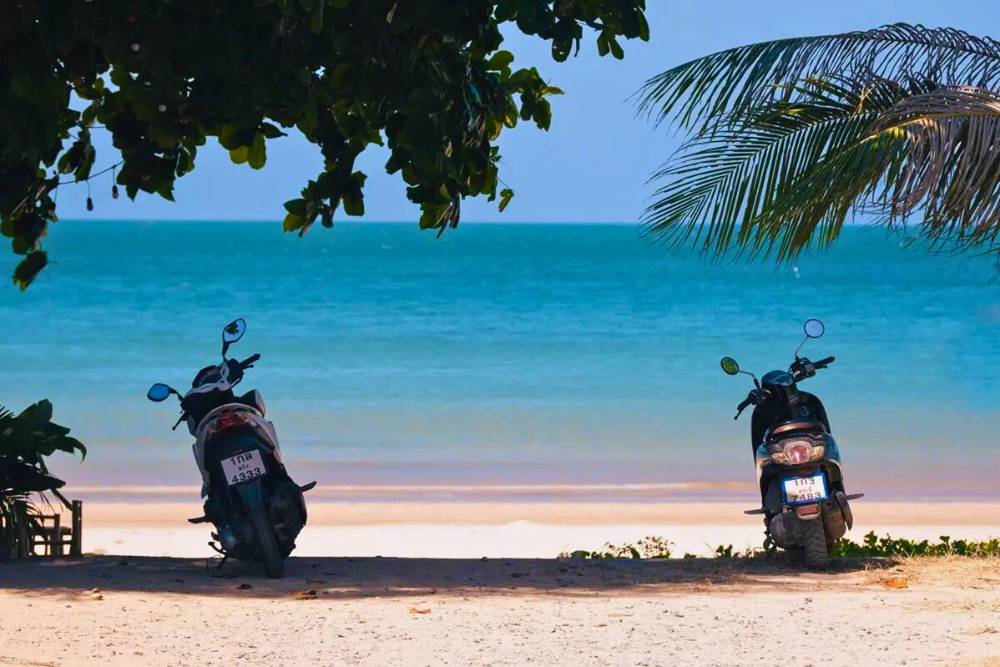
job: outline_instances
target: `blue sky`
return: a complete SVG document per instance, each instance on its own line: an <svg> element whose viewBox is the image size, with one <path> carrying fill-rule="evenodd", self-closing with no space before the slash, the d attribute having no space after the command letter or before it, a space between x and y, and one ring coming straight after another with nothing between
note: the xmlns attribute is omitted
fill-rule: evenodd
<svg viewBox="0 0 1000 667"><path fill-rule="evenodd" d="M527 124L505 133L500 140L503 157L502 177L517 193L504 214L497 213L495 204L480 200L465 200L462 219L469 221L546 222L634 222L652 190L645 180L678 143L666 129L655 130L645 119L636 118L628 98L649 76L695 57L740 44L797 35L836 33L901 21L959 28L980 35L990 35L1000 23L1000 3L984 0L839 0L835 2L726 0L709 1L647 0L652 34L650 43L627 42L625 61L598 57L590 37L578 57L562 64L550 61L546 44L511 32L505 47L517 53L519 65L537 65L544 76L567 93L553 100L553 128L546 134ZM96 209L92 214L85 211L86 187L82 185L62 187L58 204L61 218L275 220L283 216L282 202L295 196L308 179L318 174L321 164L317 149L296 136L268 143L269 162L261 172L229 163L227 153L211 142L200 151L196 169L177 183L175 203L143 194L135 201L110 199L110 175L94 180L91 187ZM369 175L366 190L367 220L416 221L417 209L407 201L401 179L383 173L387 152L374 146L360 158L360 168ZM98 137L97 170L117 160L106 138Z"/></svg>

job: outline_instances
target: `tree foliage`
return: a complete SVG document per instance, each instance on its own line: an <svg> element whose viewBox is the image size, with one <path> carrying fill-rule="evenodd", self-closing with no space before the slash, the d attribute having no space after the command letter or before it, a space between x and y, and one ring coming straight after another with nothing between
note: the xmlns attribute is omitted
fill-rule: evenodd
<svg viewBox="0 0 1000 667"><path fill-rule="evenodd" d="M172 199L175 180L195 169L198 148L212 137L228 150L232 161L258 169L266 163L268 142L295 130L317 145L324 159L323 172L305 185L300 196L285 203L284 230L302 234L317 221L329 228L338 209L349 215L363 215L365 174L355 169L356 157L372 143L389 147L386 170L404 178L408 198L421 207L420 227L442 230L459 222L461 199L471 196L498 197L498 154L495 142L502 130L527 120L546 130L552 121L548 96L561 93L534 68L514 68L514 53L501 49L503 24L550 42L552 58L562 62L578 48L586 30L596 33L599 53L623 58L619 37L649 39L644 0L471 0L460 2L373 0L103 0L95 2L0 0L0 229L23 258L13 280L24 289L48 261L39 243L56 217L55 189L60 181L85 180L98 172L92 132L109 131L117 151L115 178L131 198L144 191ZM514 192L503 188L498 205L504 208Z"/></svg>
<svg viewBox="0 0 1000 667"><path fill-rule="evenodd" d="M1000 161L995 150L1000 138L1000 42L954 30L898 24L864 32L780 40L731 49L681 65L650 80L642 90L640 108L657 118L691 130L693 135L652 178L661 184L644 218L653 234L671 243L690 243L709 253L722 254L734 249L790 259L812 244L830 245L848 218L862 213L890 226L904 225L916 217L924 237L940 246L996 252L1000 226Z"/></svg>

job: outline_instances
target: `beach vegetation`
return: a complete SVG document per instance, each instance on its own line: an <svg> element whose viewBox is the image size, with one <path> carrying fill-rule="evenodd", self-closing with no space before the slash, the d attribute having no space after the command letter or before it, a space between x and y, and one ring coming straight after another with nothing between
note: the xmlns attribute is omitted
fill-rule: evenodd
<svg viewBox="0 0 1000 667"><path fill-rule="evenodd" d="M210 139L222 145L233 162L261 170L266 164L270 143L295 132L314 144L323 161L322 171L285 205L284 230L302 235L317 222L331 228L336 213L363 215L366 174L354 167L358 156L373 144L387 148L386 172L402 177L408 199L420 207L419 227L441 231L459 224L462 199L482 195L506 208L515 192L500 179L497 140L503 130L527 121L546 131L552 121L549 97L563 93L534 67L516 67L514 52L501 48L505 31L517 31L548 42L553 60L562 62L579 50L585 35L596 36L597 53L623 59L622 38L649 39L644 0L494 0L482 2L367 0L207 0L200 2L108 0L97 3L16 3L5 6L0 39L0 228L23 260L15 267L14 282L24 289L48 263L40 243L57 216L56 193L60 183L87 182L105 174L116 198L119 185L131 199L144 192L172 200L176 180L194 170L200 148ZM109 132L118 156L98 155L92 138L96 132Z"/></svg>
<svg viewBox="0 0 1000 667"><path fill-rule="evenodd" d="M942 557L949 556L979 558L1000 558L1000 537L983 540L953 539L948 536L941 536L937 542L893 537L889 535L879 536L873 531L864 535L860 543L846 539L839 540L831 555L835 558L877 558ZM618 545L607 543L600 549L594 551L580 550L561 553L560 557L595 559L627 558L634 559L659 558L671 558L674 545L670 540L660 536L647 536L637 542ZM728 560L737 559L772 558L775 550L764 547L735 550L733 544L718 544L713 551L714 558ZM685 552L681 559L697 559L696 555Z"/></svg>
<svg viewBox="0 0 1000 667"><path fill-rule="evenodd" d="M634 543L629 543L618 545L607 543L600 549L591 551L587 550L577 550L560 554L559 558L606 559L668 559L672 557L673 543L665 538L654 536L647 536Z"/></svg>
<svg viewBox="0 0 1000 667"><path fill-rule="evenodd" d="M15 559L28 555L31 551L34 532L41 528L37 518L44 507L52 505L49 493L68 508L71 504L59 491L65 483L49 471L45 459L58 451L73 454L79 452L82 460L86 455L86 448L82 443L69 435L70 429L52 422L52 404L47 400L40 400L17 415L0 406L0 560Z"/></svg>
<svg viewBox="0 0 1000 667"><path fill-rule="evenodd" d="M855 219L897 229L934 250L1000 253L1000 156L994 148L1000 141L1000 41L950 28L929 28L901 23L866 31L776 40L732 48L678 65L650 79L637 95L641 113L686 131L689 137L652 177L658 188L643 217L648 233L666 245L691 246L708 255L766 257L788 262L810 247L828 248L836 240L844 224Z"/></svg>
<svg viewBox="0 0 1000 667"><path fill-rule="evenodd" d="M902 538L895 538L888 535L880 537L873 531L866 534L859 544L850 540L839 540L832 556L844 558L865 558L920 557L927 556L990 557L995 558L1000 557L1000 537L981 541L960 539L953 539L949 536L940 536L938 541L934 542L925 539L919 541Z"/></svg>
<svg viewBox="0 0 1000 667"><path fill-rule="evenodd" d="M743 550L734 550L733 544L721 544L716 546L714 553L714 557L718 559L742 559L753 558L768 555L766 551L762 548L747 548Z"/></svg>

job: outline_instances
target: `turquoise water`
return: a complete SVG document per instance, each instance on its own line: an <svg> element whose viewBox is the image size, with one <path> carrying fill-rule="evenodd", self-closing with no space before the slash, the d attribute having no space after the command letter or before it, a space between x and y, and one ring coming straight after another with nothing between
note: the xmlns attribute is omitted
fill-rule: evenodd
<svg viewBox="0 0 1000 667"><path fill-rule="evenodd" d="M733 354L745 368L762 372L788 364L807 316L825 320L828 334L804 349L813 358L836 354L837 362L806 385L825 400L849 473L872 494L998 496L996 430L1000 392L1000 288L990 259L927 256L876 230L849 228L832 252L802 258L795 267L709 263L652 246L633 225L464 225L438 239L409 225L344 225L298 237L283 235L277 223L161 222L60 222L45 243L54 263L26 293L0 287L2 402L16 409L42 396L54 400L57 416L92 449L86 464L58 467L77 484L194 483L187 432L173 431L174 406L146 402L145 391L154 380L186 388L197 369L217 360L219 327L238 315L246 318L249 330L232 354L264 356L244 385L262 390L292 468L298 463L326 483L607 483L752 480L748 413L737 423L731 417L750 385L720 373L718 359ZM14 259L3 255L0 270L8 275Z"/></svg>

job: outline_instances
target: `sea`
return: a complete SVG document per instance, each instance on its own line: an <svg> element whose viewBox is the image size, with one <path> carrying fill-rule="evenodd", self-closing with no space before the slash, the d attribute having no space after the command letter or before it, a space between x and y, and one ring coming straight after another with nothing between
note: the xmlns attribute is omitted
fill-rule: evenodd
<svg viewBox="0 0 1000 667"><path fill-rule="evenodd" d="M749 377L723 375L718 360L728 354L755 374L786 367L803 338L803 320L820 317L827 333L801 349L810 358L834 355L837 361L802 386L824 399L843 456L848 488L878 500L1000 498L1000 372L1000 285L996 257L932 253L880 228L848 226L831 250L810 252L791 263L710 259L656 244L638 226L623 224L462 224L438 237L411 224L354 223L313 230L302 238L282 232L279 222L145 221L59 221L44 242L52 263L26 292L0 286L0 403L16 411L43 397L53 401L56 419L89 448L84 462L59 453L50 458L71 495L92 499L165 500L195 494L198 481L186 429L170 430L178 412L175 402L150 403L145 393L152 382L165 382L185 392L197 370L220 359L220 329L233 318L246 318L246 335L230 352L235 357L262 355L243 383L262 392L290 473L300 482L318 480L317 495L334 500L608 500L641 501L753 499L755 474L749 438L749 412L734 421L735 408L752 386ZM0 253L0 273L9 276L16 259Z"/></svg>

